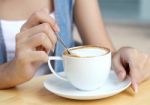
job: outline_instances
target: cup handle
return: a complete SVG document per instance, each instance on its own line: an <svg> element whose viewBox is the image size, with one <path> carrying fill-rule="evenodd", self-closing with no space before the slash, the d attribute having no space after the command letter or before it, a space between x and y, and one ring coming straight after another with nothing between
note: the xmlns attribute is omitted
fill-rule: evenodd
<svg viewBox="0 0 150 105"><path fill-rule="evenodd" d="M53 56L49 57L48 61L48 65L50 69L51 72L58 78L65 81L68 81L67 78L64 77L57 74L53 68L51 64L51 61L54 60L63 60L62 57L57 57L59 56L54 57L56 56Z"/></svg>

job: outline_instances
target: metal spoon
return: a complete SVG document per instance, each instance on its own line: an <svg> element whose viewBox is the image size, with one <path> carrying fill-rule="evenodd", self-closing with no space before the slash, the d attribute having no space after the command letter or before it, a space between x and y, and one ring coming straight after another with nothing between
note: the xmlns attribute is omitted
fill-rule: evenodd
<svg viewBox="0 0 150 105"><path fill-rule="evenodd" d="M68 48L65 44L63 40L61 38L58 32L55 33L57 38L61 43L68 53L68 54L72 54L71 53Z"/></svg>

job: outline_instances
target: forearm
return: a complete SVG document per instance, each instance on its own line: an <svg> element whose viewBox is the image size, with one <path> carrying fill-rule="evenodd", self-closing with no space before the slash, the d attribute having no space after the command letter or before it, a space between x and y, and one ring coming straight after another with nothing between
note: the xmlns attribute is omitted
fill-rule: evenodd
<svg viewBox="0 0 150 105"><path fill-rule="evenodd" d="M98 5L97 0L93 0L89 1L85 0L76 0L75 5L74 13L75 17L75 21L80 34L83 42L83 44L90 44L98 46L102 46L107 47L111 49L111 51L114 51L114 48L110 39L109 36L108 36L104 26L103 22L99 9Z"/></svg>
<svg viewBox="0 0 150 105"><path fill-rule="evenodd" d="M4 64L2 64L0 66L0 89L4 89L13 87L21 83L23 79L24 78L20 78L19 74L18 76L17 74L19 70L18 69L17 71L18 67L16 67L16 61L15 60Z"/></svg>

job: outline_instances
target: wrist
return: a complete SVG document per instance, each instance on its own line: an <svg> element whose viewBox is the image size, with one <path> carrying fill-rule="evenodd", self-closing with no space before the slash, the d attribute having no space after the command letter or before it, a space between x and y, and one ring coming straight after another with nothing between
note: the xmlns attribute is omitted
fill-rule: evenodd
<svg viewBox="0 0 150 105"><path fill-rule="evenodd" d="M9 85L9 87L13 87L22 83L23 83L28 80L28 76L26 75L25 70L26 68L24 64L18 60L17 59L13 59L13 60L9 62L5 65L5 69L7 78L7 81Z"/></svg>
<svg viewBox="0 0 150 105"><path fill-rule="evenodd" d="M25 82L31 79L33 76L36 68L33 66L34 65L29 62L26 62L19 59L14 59L13 63L14 61L14 66L15 74L13 75L16 75L17 79L16 77L17 81L19 78L19 81L17 82L21 83Z"/></svg>
<svg viewBox="0 0 150 105"><path fill-rule="evenodd" d="M3 64L1 64L0 69L0 89L4 89L13 87L19 84L20 82L20 81L16 72L15 61L11 61Z"/></svg>

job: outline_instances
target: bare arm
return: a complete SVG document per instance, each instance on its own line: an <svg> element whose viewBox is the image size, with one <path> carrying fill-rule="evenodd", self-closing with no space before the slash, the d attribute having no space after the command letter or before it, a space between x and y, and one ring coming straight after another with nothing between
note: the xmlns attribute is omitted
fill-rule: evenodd
<svg viewBox="0 0 150 105"><path fill-rule="evenodd" d="M98 6L98 1L96 0L88 0L90 1L84 0L76 0L75 3L74 13L75 17L75 21L80 34L83 42L83 44L90 44L100 46L104 46L110 48L113 52L115 51L111 42L105 30L103 22ZM150 56L133 48L127 47L122 47L122 48L114 53L113 54L112 62L113 68L116 72L116 73L120 80L123 80L128 75L127 71L130 71L129 74L130 72L129 76L131 77L132 85L136 93L138 89L138 84L147 79L150 78ZM129 69L125 67L127 66L125 65L129 65Z"/></svg>
<svg viewBox="0 0 150 105"><path fill-rule="evenodd" d="M23 77L20 75L16 75L17 73L16 68L17 70L15 60L13 61L8 63L2 64L0 66L0 89L13 87L14 86L17 84L20 84L18 83L23 82L22 79L23 81ZM17 79L18 78L20 79Z"/></svg>
<svg viewBox="0 0 150 105"><path fill-rule="evenodd" d="M16 35L16 51L15 58L11 61L0 65L0 89L4 89L16 86L17 85L29 80L33 77L36 72L37 68L42 64L47 62L48 58L48 53L54 49L55 44L57 40L56 35L55 37L54 31L58 32L59 30L58 26L52 18L50 18L49 13L47 10L42 10L34 13L22 27L20 32Z"/></svg>
<svg viewBox="0 0 150 105"><path fill-rule="evenodd" d="M84 0L76 0L75 3L74 13L75 17L75 21L80 34L83 42L83 44L90 44L98 46L103 46L107 47L111 49L111 51L114 51L114 49L110 39L108 36L104 27L103 21L100 13L98 5L98 1L96 0L88 0L90 1Z"/></svg>

